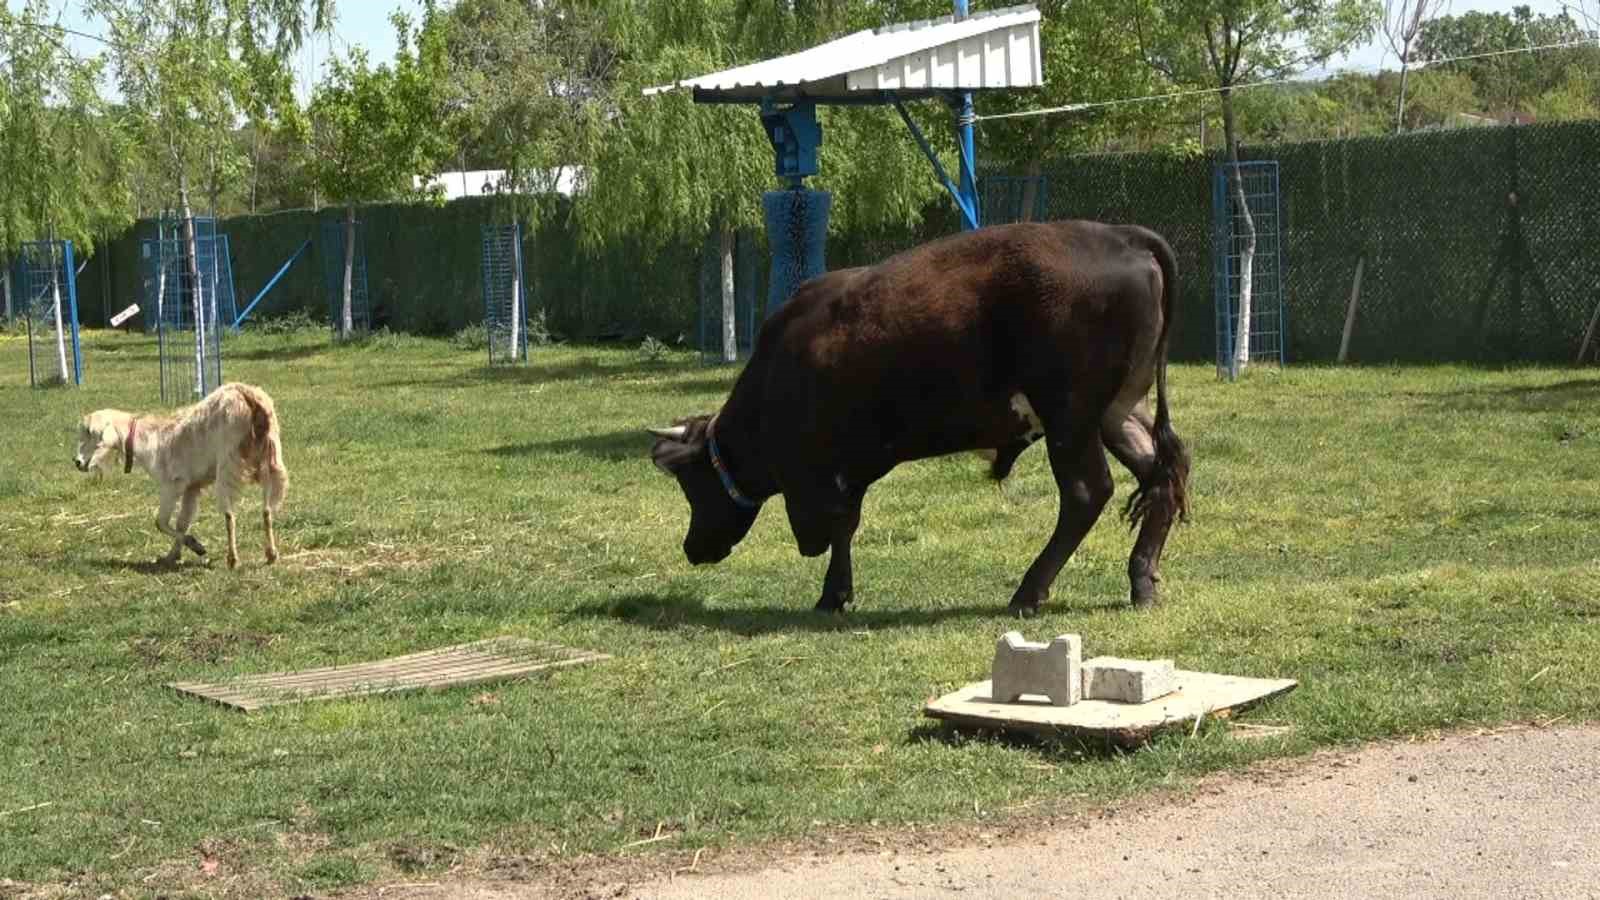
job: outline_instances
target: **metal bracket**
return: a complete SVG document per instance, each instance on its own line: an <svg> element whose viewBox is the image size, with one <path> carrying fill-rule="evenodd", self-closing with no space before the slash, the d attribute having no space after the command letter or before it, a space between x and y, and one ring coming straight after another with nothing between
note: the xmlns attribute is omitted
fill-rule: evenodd
<svg viewBox="0 0 1600 900"><path fill-rule="evenodd" d="M803 178L818 174L818 151L822 138L821 129L816 117L815 103L805 101L780 108L772 99L763 99L761 106L761 119L775 152L775 172L781 178L787 179L791 187L800 188Z"/></svg>

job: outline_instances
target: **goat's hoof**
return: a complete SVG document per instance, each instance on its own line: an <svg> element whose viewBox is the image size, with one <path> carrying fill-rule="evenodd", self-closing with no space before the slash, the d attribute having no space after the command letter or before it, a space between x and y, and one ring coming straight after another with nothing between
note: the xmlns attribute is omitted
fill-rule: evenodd
<svg viewBox="0 0 1600 900"><path fill-rule="evenodd" d="M269 565L275 564L279 558L278 552L270 548L265 555L266 563Z"/></svg>
<svg viewBox="0 0 1600 900"><path fill-rule="evenodd" d="M1021 619L1029 619L1034 618L1039 614L1039 610L1038 606L1034 605L1011 603L1008 607L1008 615Z"/></svg>
<svg viewBox="0 0 1600 900"><path fill-rule="evenodd" d="M207 551L204 545L192 536L185 535L184 540L184 545L198 556L203 557L207 556Z"/></svg>
<svg viewBox="0 0 1600 900"><path fill-rule="evenodd" d="M237 569L239 560L237 556L230 554L227 558L227 565L230 570Z"/></svg>

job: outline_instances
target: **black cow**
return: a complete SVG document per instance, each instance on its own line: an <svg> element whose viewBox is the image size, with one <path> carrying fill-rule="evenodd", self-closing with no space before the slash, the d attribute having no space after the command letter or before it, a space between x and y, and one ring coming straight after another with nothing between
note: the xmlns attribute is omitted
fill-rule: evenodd
<svg viewBox="0 0 1600 900"><path fill-rule="evenodd" d="M1012 611L1032 615L1114 492L1105 448L1139 478L1124 513L1140 530L1128 567L1134 606L1156 602L1160 555L1173 521L1186 515L1187 450L1170 425L1164 377L1175 295L1176 260L1164 239L1145 228L1072 221L998 226L939 239L869 267L836 271L809 281L762 326L754 353L719 413L682 419L671 429L655 429L654 464L676 477L692 508L684 552L693 565L722 561L751 528L764 499L782 493L799 551L808 558L833 549L817 610L838 611L853 599L851 546L866 489L901 462L974 449L991 456L993 477L1003 479L1020 453L1043 436L1062 499L1055 530L1011 599ZM1149 415L1145 397L1155 383L1156 415Z"/></svg>

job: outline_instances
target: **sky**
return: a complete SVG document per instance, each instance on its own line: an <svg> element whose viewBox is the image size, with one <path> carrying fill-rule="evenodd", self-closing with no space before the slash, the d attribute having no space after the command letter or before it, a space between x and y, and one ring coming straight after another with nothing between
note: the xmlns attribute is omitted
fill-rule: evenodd
<svg viewBox="0 0 1600 900"><path fill-rule="evenodd" d="M421 8L421 0L336 0L337 20L333 34L320 36L303 50L297 63L297 88L302 98L308 96L310 85L317 80L330 54L347 55L351 46L365 47L373 61L386 61L392 57L396 44L392 27L388 21L389 14L399 8L416 18ZM1445 12L1458 14L1468 11L1508 11L1519 5L1529 5L1536 13L1555 14L1570 2L1576 4L1581 0L1453 0ZM1377 40L1333 62L1331 68L1376 69L1395 65L1395 59L1379 35ZM79 0L57 0L67 7L62 23L72 28L93 33L102 33L104 29L81 14ZM76 49L89 52L98 50L92 41L76 37L73 42ZM980 0L975 7L1011 5L1019 0ZM0 0L13 9L20 6L20 0ZM1600 10L1600 0L1589 0L1591 10ZM1083 2L1112 2L1108 0L1079 0Z"/></svg>

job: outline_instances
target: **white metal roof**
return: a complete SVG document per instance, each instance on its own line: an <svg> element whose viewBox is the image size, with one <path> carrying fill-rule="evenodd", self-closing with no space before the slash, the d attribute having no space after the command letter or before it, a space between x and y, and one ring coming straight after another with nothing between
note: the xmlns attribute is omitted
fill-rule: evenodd
<svg viewBox="0 0 1600 900"><path fill-rule="evenodd" d="M956 22L953 16L895 24L876 29L860 31L797 53L644 90L647 96L682 88L693 88L697 100L733 100L784 99L847 100L870 92L895 91L908 96L943 90L982 90L1037 87L1044 83L1040 54L1039 28L1040 14L1032 4L976 13Z"/></svg>

